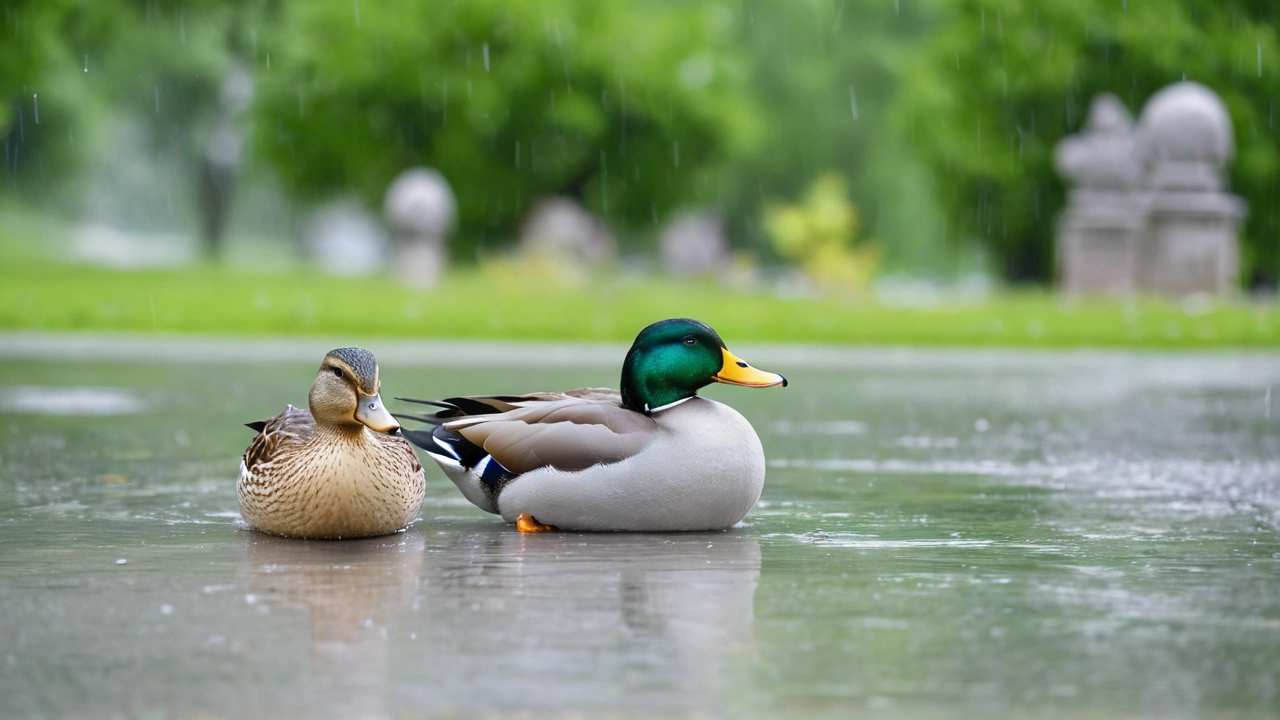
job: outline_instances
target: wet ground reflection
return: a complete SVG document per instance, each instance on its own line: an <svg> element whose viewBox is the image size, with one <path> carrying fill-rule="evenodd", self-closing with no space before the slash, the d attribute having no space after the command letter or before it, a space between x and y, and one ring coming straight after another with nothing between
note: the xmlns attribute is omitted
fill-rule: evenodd
<svg viewBox="0 0 1280 720"><path fill-rule="evenodd" d="M407 533L341 543L281 541L247 531L235 512L234 469L250 433L239 424L305 395L312 366L9 362L0 397L20 396L31 388L114 388L144 404L101 415L29 413L23 406L0 406L0 717L403 717L578 716L837 717L868 711L883 717L1272 718L1280 702L1280 415L1268 406L1269 387L1280 387L1280 361L1267 356L990 355L985 362L926 354L799 369L786 393L707 392L738 407L758 428L770 462L764 497L742 526L727 533L680 535L521 535L471 507L442 475L430 473L422 518ZM492 369L390 365L383 383L426 398L493 384ZM611 383L611 369L552 367L521 371L511 389Z"/></svg>

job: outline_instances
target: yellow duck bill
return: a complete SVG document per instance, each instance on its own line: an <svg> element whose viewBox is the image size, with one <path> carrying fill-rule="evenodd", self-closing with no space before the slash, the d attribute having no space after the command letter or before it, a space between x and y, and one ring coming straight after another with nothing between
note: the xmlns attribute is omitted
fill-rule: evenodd
<svg viewBox="0 0 1280 720"><path fill-rule="evenodd" d="M726 349L722 347L723 363L721 369L712 378L715 382L749 387L762 388L778 386L787 386L788 382L785 377L779 374L758 370L735 356Z"/></svg>

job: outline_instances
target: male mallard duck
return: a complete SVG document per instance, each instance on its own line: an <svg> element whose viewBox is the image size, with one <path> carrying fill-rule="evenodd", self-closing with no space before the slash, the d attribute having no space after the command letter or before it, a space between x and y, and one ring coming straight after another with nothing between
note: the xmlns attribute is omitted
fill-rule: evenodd
<svg viewBox="0 0 1280 720"><path fill-rule="evenodd" d="M247 424L258 432L243 456L236 487L242 515L251 528L267 533L296 538L336 539L382 535L402 530L416 517L424 497L425 475L412 446L398 434L399 425L384 407L379 395L379 370L374 356L362 348L341 348L326 354L309 394L309 412L290 405L278 417Z"/></svg>
<svg viewBox="0 0 1280 720"><path fill-rule="evenodd" d="M684 531L725 529L740 521L759 498L765 475L765 459L760 441L749 422L729 406L697 396L697 390L713 381L750 387L786 386L785 377L755 369L729 352L715 330L693 319L670 319L650 325L639 334L623 362L620 391L601 388L512 396L462 397L427 403L444 409L431 415L405 417L437 425L431 430L403 430L402 434L432 457L474 505L516 523L521 532L553 529L607 531Z"/></svg>

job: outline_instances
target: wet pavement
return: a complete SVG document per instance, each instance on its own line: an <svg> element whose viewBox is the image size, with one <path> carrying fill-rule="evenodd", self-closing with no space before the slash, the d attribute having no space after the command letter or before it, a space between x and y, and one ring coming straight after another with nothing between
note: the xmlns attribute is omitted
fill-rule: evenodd
<svg viewBox="0 0 1280 720"><path fill-rule="evenodd" d="M71 360L40 359L50 340L0 343L6 371L0 377L0 717L734 717L1272 718L1280 707L1280 356L1259 354L1147 355L1142 354L735 348L747 361L793 380L785 391L711 387L704 394L739 408L759 430L770 464L764 497L739 528L723 533L658 535L522 534L470 506L433 465L421 519L406 533L364 541L306 542L268 538L246 530L236 510L233 478L251 432L239 425L302 402L327 343L278 342L269 362L248 362L268 344L238 343L236 352L172 352L144 342L54 349ZM470 344L415 345L367 342L383 362L384 395L436 396L616 384L615 348L513 347Z"/></svg>

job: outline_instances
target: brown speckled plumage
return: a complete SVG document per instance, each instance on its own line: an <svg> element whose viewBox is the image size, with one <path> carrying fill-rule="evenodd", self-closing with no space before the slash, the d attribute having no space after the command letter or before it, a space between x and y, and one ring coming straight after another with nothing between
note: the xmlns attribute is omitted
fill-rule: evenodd
<svg viewBox="0 0 1280 720"><path fill-rule="evenodd" d="M401 530L415 519L422 503L426 479L413 447L399 433L397 424L380 404L378 367L372 354L360 348L343 348L327 353L309 395L310 411L289 405L281 415L249 426L260 431L243 454L236 490L243 519L253 528L265 533L298 538L335 539L383 535Z"/></svg>
<svg viewBox="0 0 1280 720"><path fill-rule="evenodd" d="M242 515L248 524L261 532L291 537L329 539L360 537L387 534L403 529L416 517L424 497L425 477L415 452L405 438L360 428L354 430L319 428L309 412L290 405L285 412L267 421L264 430L254 438L244 455L236 488Z"/></svg>

